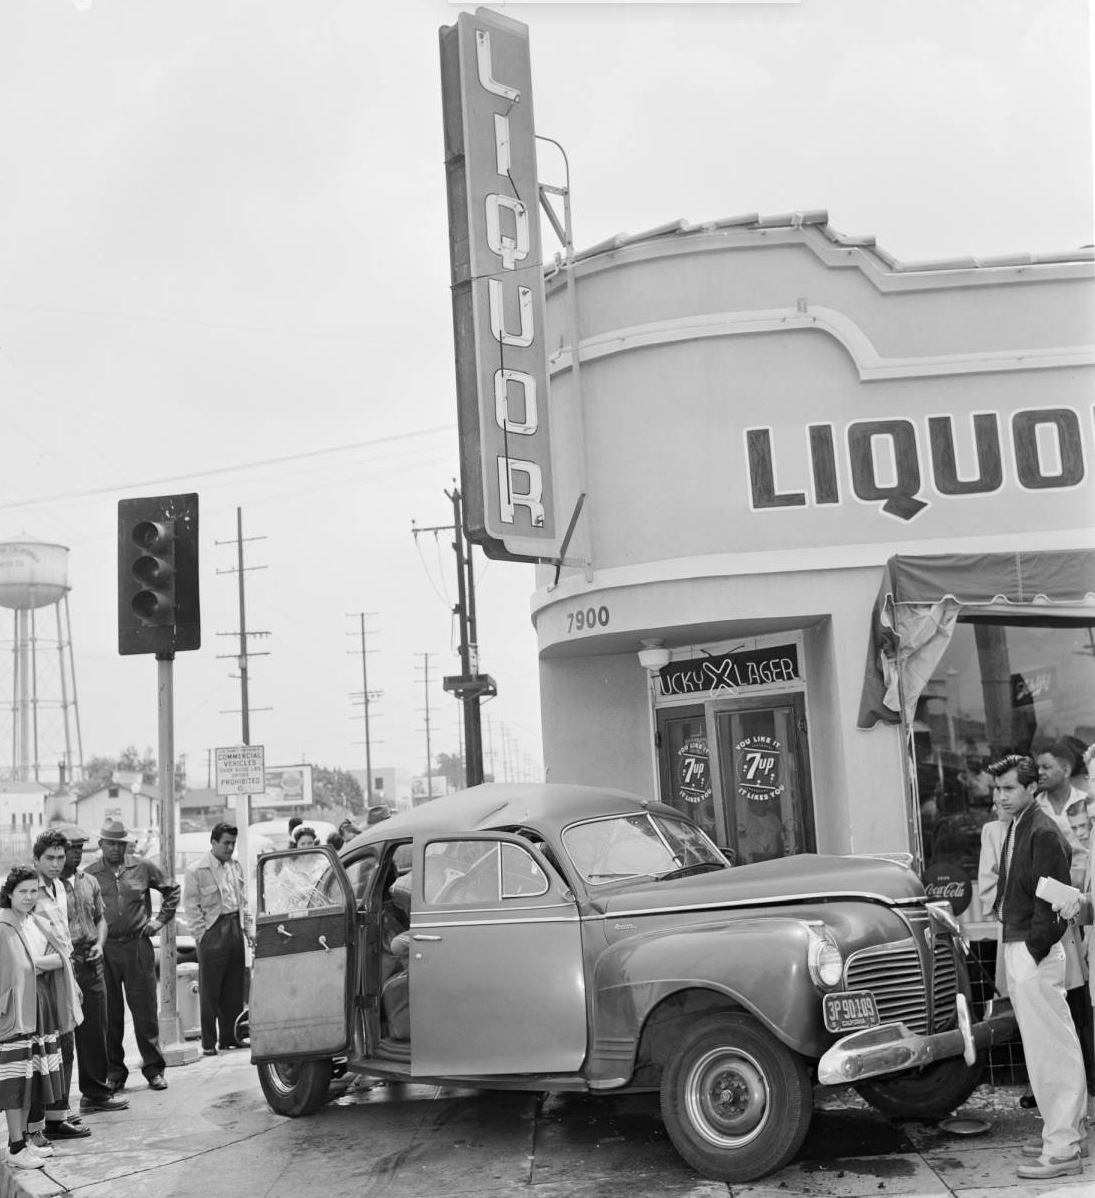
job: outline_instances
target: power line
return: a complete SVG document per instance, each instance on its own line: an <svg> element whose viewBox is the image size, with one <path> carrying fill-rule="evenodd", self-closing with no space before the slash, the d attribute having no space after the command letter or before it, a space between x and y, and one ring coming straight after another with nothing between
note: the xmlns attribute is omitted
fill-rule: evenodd
<svg viewBox="0 0 1095 1198"><path fill-rule="evenodd" d="M182 472L164 477L77 491L65 492L34 498L0 502L0 510L34 507L74 499L86 498L163 485L177 481L212 477L240 471L284 464L338 453L358 450L436 434L442 432L451 433L455 426L448 424L342 445L202 470Z"/></svg>

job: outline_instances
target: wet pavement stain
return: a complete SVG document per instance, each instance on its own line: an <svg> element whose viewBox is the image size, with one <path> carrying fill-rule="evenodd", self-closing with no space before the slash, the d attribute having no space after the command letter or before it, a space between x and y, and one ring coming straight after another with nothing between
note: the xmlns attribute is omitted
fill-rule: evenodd
<svg viewBox="0 0 1095 1198"><path fill-rule="evenodd" d="M797 1159L822 1162L845 1158L878 1157L914 1153L916 1150L901 1128L883 1117L868 1111L821 1111L816 1113Z"/></svg>
<svg viewBox="0 0 1095 1198"><path fill-rule="evenodd" d="M838 1178L848 1175L868 1176L883 1179L891 1179L911 1177L915 1176L918 1170L916 1161L898 1157L871 1157L864 1160L852 1158L839 1158L839 1169L834 1170L826 1162L814 1161L802 1162L800 1166L803 1173L829 1173Z"/></svg>

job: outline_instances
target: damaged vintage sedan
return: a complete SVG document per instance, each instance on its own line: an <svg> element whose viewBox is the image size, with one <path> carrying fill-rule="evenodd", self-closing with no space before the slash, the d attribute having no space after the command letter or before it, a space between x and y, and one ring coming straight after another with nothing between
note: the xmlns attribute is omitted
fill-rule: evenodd
<svg viewBox="0 0 1095 1198"><path fill-rule="evenodd" d="M256 950L251 992L252 1054L268 1104L280 1114L299 1117L320 1109L334 1073L537 1091L659 1091L664 1124L679 1154L705 1177L736 1183L760 1178L791 1161L807 1135L816 1085L854 1084L869 1103L890 1114L928 1118L953 1112L976 1086L985 1049L1014 1035L1015 1023L1006 1002L975 1017L961 935L948 904L928 901L919 879L900 863L872 858L802 855L735 868L698 827L673 808L617 791L577 786L487 784L434 801L375 825L336 853L327 846L269 855L259 859Z"/></svg>

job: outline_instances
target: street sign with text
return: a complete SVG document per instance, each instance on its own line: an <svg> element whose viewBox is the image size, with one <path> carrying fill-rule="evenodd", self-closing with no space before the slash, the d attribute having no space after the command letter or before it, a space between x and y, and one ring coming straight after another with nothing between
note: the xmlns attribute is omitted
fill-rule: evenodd
<svg viewBox="0 0 1095 1198"><path fill-rule="evenodd" d="M216 789L218 795L224 797L249 794L261 794L265 792L264 745L238 745L215 749L216 769Z"/></svg>

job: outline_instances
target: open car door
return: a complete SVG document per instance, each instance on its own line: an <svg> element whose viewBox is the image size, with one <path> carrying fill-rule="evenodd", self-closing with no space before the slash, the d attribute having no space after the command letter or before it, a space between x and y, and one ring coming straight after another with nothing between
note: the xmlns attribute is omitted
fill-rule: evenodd
<svg viewBox="0 0 1095 1198"><path fill-rule="evenodd" d="M329 1057L345 1053L349 1042L355 906L350 884L334 850L325 846L263 855L259 860L256 905L256 939L250 997L250 1025L252 1058L256 1061L290 1058Z"/></svg>

